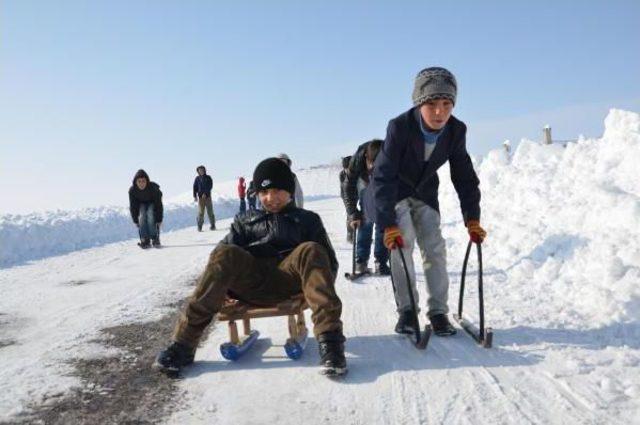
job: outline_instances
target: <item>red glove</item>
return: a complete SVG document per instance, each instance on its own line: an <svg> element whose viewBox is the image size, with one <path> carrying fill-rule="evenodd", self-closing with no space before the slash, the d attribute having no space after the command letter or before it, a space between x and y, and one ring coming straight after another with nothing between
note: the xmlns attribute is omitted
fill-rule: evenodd
<svg viewBox="0 0 640 425"><path fill-rule="evenodd" d="M469 235L472 242L479 244L481 244L485 238L487 234L485 230L480 226L479 220L469 220L466 224Z"/></svg>
<svg viewBox="0 0 640 425"><path fill-rule="evenodd" d="M383 238L384 244L388 249L392 250L396 248L403 248L404 244L402 237L402 234L398 226L393 225L385 228L384 232L384 236Z"/></svg>

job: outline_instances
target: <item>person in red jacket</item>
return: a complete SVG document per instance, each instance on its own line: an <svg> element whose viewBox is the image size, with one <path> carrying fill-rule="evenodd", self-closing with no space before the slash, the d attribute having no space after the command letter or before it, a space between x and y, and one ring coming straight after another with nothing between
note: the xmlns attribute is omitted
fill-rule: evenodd
<svg viewBox="0 0 640 425"><path fill-rule="evenodd" d="M246 212L246 203L245 199L246 195L246 185L244 177L239 177L238 185L237 187L238 191L238 195L240 199L240 207L239 212L242 213Z"/></svg>

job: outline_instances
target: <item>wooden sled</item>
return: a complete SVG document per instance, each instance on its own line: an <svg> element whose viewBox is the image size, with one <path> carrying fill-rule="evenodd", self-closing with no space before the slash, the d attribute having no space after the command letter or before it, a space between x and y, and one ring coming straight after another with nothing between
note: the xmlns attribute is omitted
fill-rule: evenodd
<svg viewBox="0 0 640 425"><path fill-rule="evenodd" d="M308 331L305 321L304 312L309 307L302 294L290 299L269 307L258 306L246 303L235 299L227 298L224 305L218 315L218 321L228 321L230 341L221 344L220 349L222 356L229 360L237 360L250 349L258 338L260 332L251 329L251 319L258 318L281 316L288 316L288 323L289 337L284 346L286 354L289 358L296 360L302 356L307 341ZM236 322L242 320L244 335L240 338Z"/></svg>

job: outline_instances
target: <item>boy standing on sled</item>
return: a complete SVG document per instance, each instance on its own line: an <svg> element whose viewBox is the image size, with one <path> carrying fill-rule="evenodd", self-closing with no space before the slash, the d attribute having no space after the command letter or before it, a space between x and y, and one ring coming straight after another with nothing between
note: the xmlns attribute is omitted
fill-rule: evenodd
<svg viewBox="0 0 640 425"><path fill-rule="evenodd" d="M399 316L395 331L399 333L411 333L414 325L414 316L411 311L407 282L398 250L402 249L411 279L412 290L417 304L418 296L415 285L415 271L412 256L414 244L417 240L421 254L428 289L427 311L434 333L441 336L454 335L456 331L447 318L449 281L447 272L445 239L441 235L438 196L439 181L437 171L445 162L449 161L451 178L460 201L463 219L472 240L480 244L486 235L480 224L480 197L479 182L466 149L466 125L452 115L457 93L457 83L452 73L441 67L431 67L420 71L415 80L413 95L414 107L389 122L385 141L374 168L376 223L384 228L384 243L391 251L391 265Z"/></svg>
<svg viewBox="0 0 640 425"><path fill-rule="evenodd" d="M207 265L175 328L172 344L158 355L154 367L166 372L175 372L193 362L195 350L206 327L220 310L227 295L258 306L271 306L302 293L311 310L315 336L318 342L322 366L335 374L346 373L341 316L342 304L335 291L334 284L338 267L338 262L320 217L315 213L296 207L292 199L295 188L293 176L288 166L278 158L270 158L261 162L254 171L253 180L264 209L248 211L237 215L229 233L212 252Z"/></svg>

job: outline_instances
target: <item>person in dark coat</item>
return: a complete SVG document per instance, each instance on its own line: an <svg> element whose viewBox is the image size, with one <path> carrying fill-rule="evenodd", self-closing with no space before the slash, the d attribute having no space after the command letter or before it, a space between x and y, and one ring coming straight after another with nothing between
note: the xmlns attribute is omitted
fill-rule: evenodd
<svg viewBox="0 0 640 425"><path fill-rule="evenodd" d="M341 158L342 169L339 174L340 189L341 197L346 208L346 185L345 183L349 165L350 159L351 161L351 156ZM350 221L347 215L346 225L347 233L347 241L350 243L354 243L353 236L354 232L354 228L350 225Z"/></svg>
<svg viewBox="0 0 640 425"><path fill-rule="evenodd" d="M430 67L419 72L415 80L413 95L414 107L390 121L387 128L387 134L381 153L377 157L373 173L376 216L376 223L383 227L385 244L391 251L391 265L399 316L395 330L399 333L412 333L414 318L411 312L407 282L398 250L402 250L408 267L414 298L417 302L418 296L412 252L417 239L422 257L428 292L427 311L434 333L441 336L453 335L456 331L447 318L449 281L446 263L446 245L441 233L438 194L439 181L437 171L445 162L449 162L451 180L459 197L463 220L472 241L480 244L487 234L480 225L480 197L479 182L466 148L466 125L452 115L457 93L457 82L452 73L444 68Z"/></svg>
<svg viewBox="0 0 640 425"><path fill-rule="evenodd" d="M213 184L211 177L207 174L206 169L202 164L196 168L198 174L195 179L193 185L193 193L194 201L198 203L197 227L200 232L201 231L204 223L204 214L206 209L210 224L210 230L216 230L215 221L215 216L211 196L211 192Z"/></svg>
<svg viewBox="0 0 640 425"><path fill-rule="evenodd" d="M157 356L154 366L162 371L173 372L192 363L196 348L206 328L222 306L227 294L259 306L270 306L302 293L312 311L313 331L318 342L322 365L336 370L338 374L347 372L341 318L342 304L336 293L334 285L338 268L338 262L321 219L316 213L296 207L292 198L295 191L295 182L289 167L277 158L268 158L256 166L253 178L265 210L250 210L243 214L237 214L228 234L212 252L209 261L183 311L173 333L173 343Z"/></svg>
<svg viewBox="0 0 640 425"><path fill-rule="evenodd" d="M129 190L129 199L130 211L133 222L139 228L140 243L139 245L144 248L160 245L159 234L159 229L163 220L163 212L162 193L158 184L150 181L148 174L142 168L135 173L132 184Z"/></svg>
<svg viewBox="0 0 640 425"><path fill-rule="evenodd" d="M383 141L378 139L374 139L359 146L357 150L351 158L347 171L345 181L345 195L344 200L349 222L351 227L357 227L356 246L356 273L363 273L367 271L374 231L374 216L366 216L363 212L364 208L363 197L365 190L369 186L376 156L381 148ZM375 243L374 247L375 267L375 272L384 275L390 275L390 270L388 263L389 253L383 242L383 228L375 224ZM360 203L360 209L357 208Z"/></svg>

